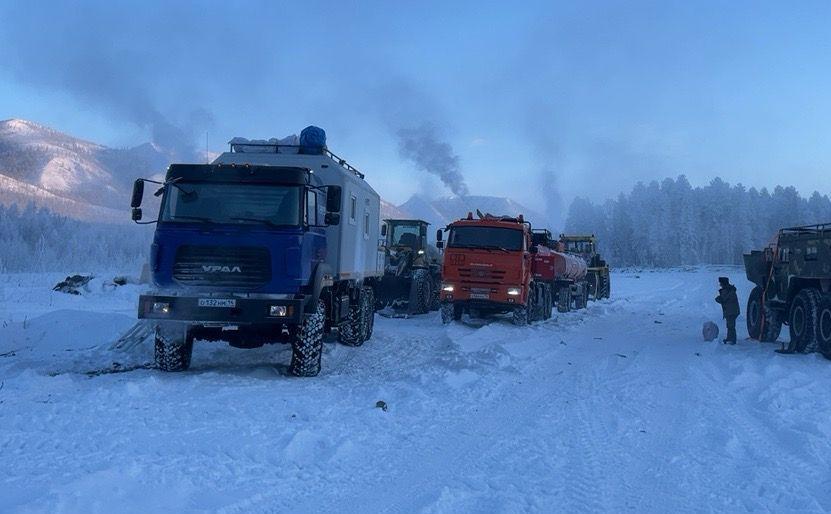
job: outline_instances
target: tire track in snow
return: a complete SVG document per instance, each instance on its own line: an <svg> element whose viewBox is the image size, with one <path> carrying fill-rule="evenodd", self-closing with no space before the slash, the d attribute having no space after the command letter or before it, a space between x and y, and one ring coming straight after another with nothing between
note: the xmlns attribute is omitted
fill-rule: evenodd
<svg viewBox="0 0 831 514"><path fill-rule="evenodd" d="M813 511L822 512L826 510L816 501L815 493L806 487L801 477L812 477L816 468L794 455L782 450L782 442L761 424L749 421L754 417L749 411L737 404L735 397L728 396L724 391L713 386L714 381L713 376L719 373L712 364L707 364L710 369L709 375L699 368L693 368L692 373L697 377L696 384L707 391L708 396L718 399L724 415L729 419L731 426L736 427L737 437L748 442L753 454L757 457L764 456L767 460L766 465L753 467L755 471L764 481L758 494L765 497L769 492L765 484L781 484L789 470L792 478L788 483L790 490L784 490L780 487L770 486L779 495L773 499L783 508L805 511L808 507ZM789 505L780 505L783 497L788 499ZM771 469L770 464L775 464L776 472ZM729 382L722 378L719 383Z"/></svg>
<svg viewBox="0 0 831 514"><path fill-rule="evenodd" d="M363 509L374 512L407 512L427 507L436 501L436 484L450 484L468 489L469 478L460 478L475 468L475 463L488 456L488 452L494 444L499 444L500 436L515 426L523 426L523 418L534 415L526 408L528 404L540 404L545 398L545 388L534 388L531 396L523 394L528 388L527 382L519 382L515 373L509 373L500 369L494 369L483 376L470 396L463 399L468 406L478 405L478 413L473 417L460 417L457 412L436 412L441 418L428 420L428 425L415 429L420 439L413 441L404 449L406 453L419 455L419 466L415 468L395 468L385 477L374 477L369 480L350 484L352 490L360 490L358 497L364 500ZM337 508L350 502L341 498L325 498L326 504L321 508ZM384 490L388 494L367 505L366 499L375 497L365 489L372 491ZM317 498L313 503L315 508L320 509L323 498ZM430 427L441 426L441 433L435 434ZM532 367L542 367L538 360ZM556 352L552 352L548 359L555 357ZM489 382L484 379L489 377L495 379ZM393 498L388 493L397 494ZM512 420L508 425L505 420Z"/></svg>

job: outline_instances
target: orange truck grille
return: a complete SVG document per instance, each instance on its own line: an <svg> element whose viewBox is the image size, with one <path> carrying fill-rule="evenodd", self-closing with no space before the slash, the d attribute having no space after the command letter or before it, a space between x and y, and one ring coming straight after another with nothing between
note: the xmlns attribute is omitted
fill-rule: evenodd
<svg viewBox="0 0 831 514"><path fill-rule="evenodd" d="M466 267L468 268L459 268L458 272L461 283L497 284L503 283L505 278L506 272L503 270L499 270L475 268Z"/></svg>

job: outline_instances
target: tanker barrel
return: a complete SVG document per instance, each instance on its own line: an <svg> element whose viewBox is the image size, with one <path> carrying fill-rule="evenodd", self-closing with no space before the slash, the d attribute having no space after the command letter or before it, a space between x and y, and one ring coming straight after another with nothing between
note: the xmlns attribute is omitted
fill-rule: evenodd
<svg viewBox="0 0 831 514"><path fill-rule="evenodd" d="M587 264L585 260L578 256L559 252L551 252L555 262L555 269L557 278L571 279L577 281L584 279L587 274Z"/></svg>

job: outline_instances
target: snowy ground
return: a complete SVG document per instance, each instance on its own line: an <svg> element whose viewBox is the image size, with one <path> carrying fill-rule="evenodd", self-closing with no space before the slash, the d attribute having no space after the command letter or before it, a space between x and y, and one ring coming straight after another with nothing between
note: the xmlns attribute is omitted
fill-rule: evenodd
<svg viewBox="0 0 831 514"><path fill-rule="evenodd" d="M0 282L0 512L174 512L212 510L223 512L571 512L776 511L820 512L831 510L831 363L816 355L773 354L776 345L745 341L744 319L739 319L740 343L734 347L702 342L699 329L705 320L721 321L715 302L718 274L729 273L745 300L750 288L739 269L712 269L614 273L612 299L539 325L520 329L500 320L478 328L464 323L443 328L436 315L409 319L377 319L375 337L360 349L328 344L321 377L295 380L284 375L290 352L284 345L242 351L212 342L196 347L192 371L168 375L144 367L152 358L149 345L126 353L108 349L114 339L134 323L135 285L105 292L97 279L88 294L76 297L47 291L58 275L6 275Z"/></svg>

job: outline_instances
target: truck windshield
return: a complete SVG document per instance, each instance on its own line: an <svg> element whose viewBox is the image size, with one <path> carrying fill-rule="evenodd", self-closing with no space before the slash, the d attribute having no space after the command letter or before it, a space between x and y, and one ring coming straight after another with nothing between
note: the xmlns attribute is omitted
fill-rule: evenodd
<svg viewBox="0 0 831 514"><path fill-rule="evenodd" d="M448 247L453 248L490 248L517 251L522 250L523 246L523 231L518 229L500 228L496 227L462 226L462 227L452 227L448 240Z"/></svg>
<svg viewBox="0 0 831 514"><path fill-rule="evenodd" d="M179 182L168 187L161 218L164 222L199 222L233 224L263 224L271 226L296 226L300 224L300 187L265 184L186 183Z"/></svg>

